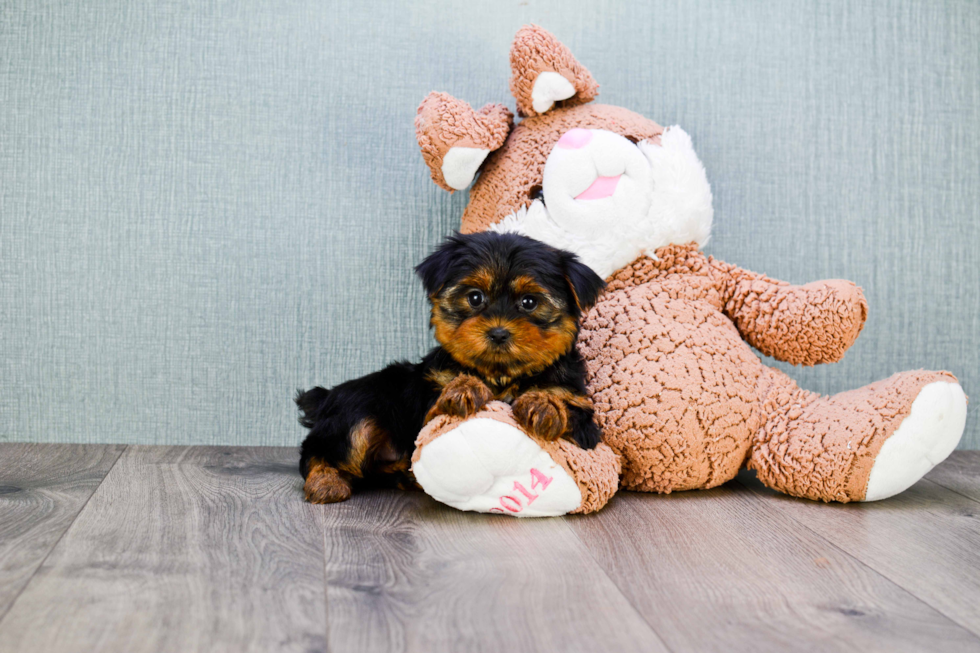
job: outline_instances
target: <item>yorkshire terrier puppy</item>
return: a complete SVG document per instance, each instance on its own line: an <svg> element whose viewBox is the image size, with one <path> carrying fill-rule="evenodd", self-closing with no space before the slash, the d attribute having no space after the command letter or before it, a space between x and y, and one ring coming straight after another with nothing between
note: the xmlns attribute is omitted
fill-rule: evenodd
<svg viewBox="0 0 980 653"><path fill-rule="evenodd" d="M305 479L305 497L314 504L344 501L359 487L413 487L415 481L409 469L415 439L424 424L438 415L471 416L493 399L511 403L515 419L528 431L547 439L569 438L585 449L594 448L601 438L585 388L585 364L575 346L581 314L593 305L604 287L603 280L573 254L516 234L481 233L452 236L416 268L431 302L431 324L439 344L418 363L396 362L381 370L327 390L319 387L297 394L301 424L311 430L302 447L300 470Z"/></svg>

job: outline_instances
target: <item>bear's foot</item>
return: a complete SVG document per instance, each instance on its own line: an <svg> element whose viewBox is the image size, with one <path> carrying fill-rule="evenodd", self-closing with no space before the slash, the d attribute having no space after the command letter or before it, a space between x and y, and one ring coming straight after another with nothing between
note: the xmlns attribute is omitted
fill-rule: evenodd
<svg viewBox="0 0 980 653"><path fill-rule="evenodd" d="M766 486L794 496L818 500L843 502L880 500L894 495L909 487L945 458L956 446L965 427L966 398L956 378L949 373L920 370L904 372L857 389L826 397L798 388L792 380L776 370L768 370L770 385L766 402L768 417L753 446L748 464Z"/></svg>
<svg viewBox="0 0 980 653"><path fill-rule="evenodd" d="M513 419L509 405L492 401L484 410L469 418L439 416L427 425L419 435L413 460L413 470L416 480L426 493L441 502L461 510L496 513L520 517L542 517L595 511L602 507L617 489L620 466L618 456L604 444L587 451L566 440L550 442L526 434Z"/></svg>
<svg viewBox="0 0 980 653"><path fill-rule="evenodd" d="M960 385L954 382L936 381L921 388L912 404L910 412L882 446L874 460L863 501L876 501L896 495L910 487L950 454L958 444L965 426L967 399Z"/></svg>

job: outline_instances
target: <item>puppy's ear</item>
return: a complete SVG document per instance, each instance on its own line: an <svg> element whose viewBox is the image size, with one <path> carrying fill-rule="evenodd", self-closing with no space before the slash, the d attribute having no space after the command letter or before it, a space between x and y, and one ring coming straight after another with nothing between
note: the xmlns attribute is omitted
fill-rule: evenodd
<svg viewBox="0 0 980 653"><path fill-rule="evenodd" d="M453 269L453 264L459 252L464 246L459 234L448 238L430 255L415 267L415 271L421 280L428 296L432 297L438 293L449 280Z"/></svg>
<svg viewBox="0 0 980 653"><path fill-rule="evenodd" d="M594 306L605 286L605 282L589 267L580 261L577 256L571 253L566 253L564 260L565 278L569 286L578 309L584 313Z"/></svg>

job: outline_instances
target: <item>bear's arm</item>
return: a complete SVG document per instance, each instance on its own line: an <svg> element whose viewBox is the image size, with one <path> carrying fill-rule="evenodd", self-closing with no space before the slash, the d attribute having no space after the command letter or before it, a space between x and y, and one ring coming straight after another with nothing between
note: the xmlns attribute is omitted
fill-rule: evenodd
<svg viewBox="0 0 980 653"><path fill-rule="evenodd" d="M722 310L734 323L744 339L764 354L795 365L810 366L840 360L859 335L867 316L867 304L860 287L847 280L827 280L796 286L710 258L711 275L722 297Z"/></svg>

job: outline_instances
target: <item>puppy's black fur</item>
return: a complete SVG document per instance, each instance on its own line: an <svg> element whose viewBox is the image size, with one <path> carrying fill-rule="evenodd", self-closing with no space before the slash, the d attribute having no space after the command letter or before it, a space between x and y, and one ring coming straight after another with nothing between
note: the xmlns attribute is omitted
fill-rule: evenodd
<svg viewBox="0 0 980 653"><path fill-rule="evenodd" d="M426 422L439 414L466 416L478 411L490 399L512 402L516 419L526 428L546 438L567 437L589 450L601 439L585 389L585 364L575 346L581 314L595 303L605 283L572 254L519 235L482 233L452 236L416 268L432 304L432 322L439 344L418 363L396 362L379 371L326 390L319 387L297 394L301 425L311 429L302 446L300 470L306 480L306 499L320 503L346 499L351 491L366 486L410 486L415 483L409 469L416 436Z"/></svg>

